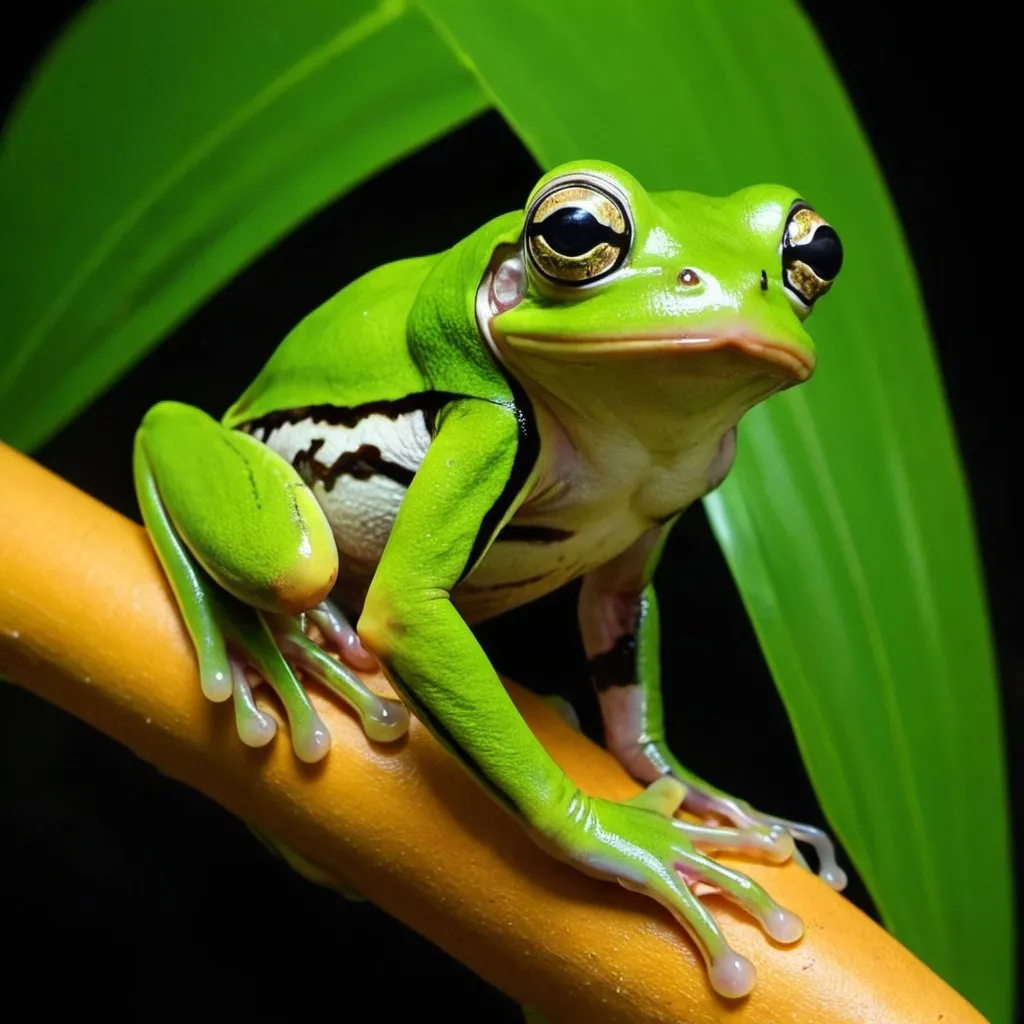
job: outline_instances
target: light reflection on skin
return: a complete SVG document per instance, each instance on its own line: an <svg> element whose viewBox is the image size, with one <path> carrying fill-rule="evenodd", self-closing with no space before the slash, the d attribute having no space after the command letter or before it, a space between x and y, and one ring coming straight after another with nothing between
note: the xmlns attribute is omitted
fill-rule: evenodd
<svg viewBox="0 0 1024 1024"><path fill-rule="evenodd" d="M767 204L754 208L747 217L747 222L752 230L759 234L770 234L781 230L782 222L782 209L774 204Z"/></svg>
<svg viewBox="0 0 1024 1024"><path fill-rule="evenodd" d="M644 248L647 253L666 259L673 259L682 251L679 243L660 226L655 226L649 231ZM651 268L658 271L662 268Z"/></svg>
<svg viewBox="0 0 1024 1024"><path fill-rule="evenodd" d="M661 292L652 297L651 308L655 314L668 320L675 317L683 317L705 314L709 311L733 310L738 312L739 308L736 296L726 291L716 279L695 266L692 268L701 279L701 286L690 290L678 290Z"/></svg>

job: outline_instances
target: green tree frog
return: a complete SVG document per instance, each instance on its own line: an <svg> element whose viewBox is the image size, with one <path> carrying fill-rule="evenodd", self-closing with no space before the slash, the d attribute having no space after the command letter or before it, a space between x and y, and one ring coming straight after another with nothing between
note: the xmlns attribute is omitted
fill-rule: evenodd
<svg viewBox="0 0 1024 1024"><path fill-rule="evenodd" d="M718 199L685 192L648 193L630 174L606 162L561 165L540 179L522 211L497 217L445 253L386 264L355 281L297 325L220 423L195 408L166 401L149 410L136 436L134 471L142 514L197 651L203 692L213 701L233 699L240 740L256 747L272 740L277 724L254 703L247 670L270 683L284 706L296 755L309 763L326 756L331 741L295 670L321 681L352 707L371 739L390 740L405 732L409 708L477 781L557 857L661 901L693 937L719 994L738 998L752 989L756 971L728 942L694 890L709 886L737 902L780 943L798 941L803 923L750 879L707 856L712 851L741 851L781 862L794 855L794 838L815 846L822 875L839 889L845 883L828 837L816 829L761 813L687 771L666 744L661 712L657 603L651 579L667 535L682 511L721 483L734 460L737 422L753 405L811 376L816 351L803 323L841 269L842 249L836 232L791 189L761 184ZM647 790L622 804L585 795L560 770L521 718L468 625L535 599L581 576L578 619L611 751ZM380 664L403 701L378 698L353 671ZM696 814L701 825L675 817L679 806Z"/></svg>

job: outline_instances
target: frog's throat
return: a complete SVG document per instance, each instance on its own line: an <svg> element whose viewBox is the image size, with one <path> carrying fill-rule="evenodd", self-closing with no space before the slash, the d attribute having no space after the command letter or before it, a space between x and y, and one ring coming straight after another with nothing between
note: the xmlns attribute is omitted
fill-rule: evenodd
<svg viewBox="0 0 1024 1024"><path fill-rule="evenodd" d="M715 336L662 335L591 337L527 336L508 334L500 339L511 348L526 353L542 354L547 357L568 360L597 355L608 358L635 358L642 355L663 355L676 353L681 356L732 349L749 358L772 366L784 376L795 382L807 381L814 369L814 360L810 353L785 344L748 335L730 334Z"/></svg>

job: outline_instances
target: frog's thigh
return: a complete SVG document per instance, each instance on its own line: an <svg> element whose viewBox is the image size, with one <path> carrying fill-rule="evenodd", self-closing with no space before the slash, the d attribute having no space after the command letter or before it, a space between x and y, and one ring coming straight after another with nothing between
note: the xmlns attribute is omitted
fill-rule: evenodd
<svg viewBox="0 0 1024 1024"><path fill-rule="evenodd" d="M338 555L328 521L313 495L293 467L271 449L246 434L226 428L200 410L179 403L163 402L148 411L137 436L138 452L155 481L161 501L175 530L199 563L218 584L241 601L266 611L290 614L304 611L320 603L332 589L338 572Z"/></svg>

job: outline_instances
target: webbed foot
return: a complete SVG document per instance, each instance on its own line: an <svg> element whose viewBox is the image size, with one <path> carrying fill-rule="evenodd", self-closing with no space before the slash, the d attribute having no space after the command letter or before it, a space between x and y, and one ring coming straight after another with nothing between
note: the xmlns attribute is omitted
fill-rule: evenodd
<svg viewBox="0 0 1024 1024"><path fill-rule="evenodd" d="M722 830L693 826L674 818L686 795L686 786L667 775L650 784L643 794L623 804L579 795L558 831L557 850L587 872L618 881L623 887L649 895L668 908L694 939L707 964L711 984L718 994L734 999L747 995L755 985L756 973L751 961L732 949L711 913L698 897L701 888L718 892L756 919L767 934L780 943L791 944L801 939L804 929L800 917L776 903L763 888L747 876L715 862L702 851L723 848Z"/></svg>
<svg viewBox="0 0 1024 1024"><path fill-rule="evenodd" d="M339 610L325 598L337 580L338 556L330 525L317 501L291 464L250 436L224 427L199 409L167 401L149 410L135 438L133 469L142 517L194 645L203 693L215 703L233 698L238 735L247 746L263 747L277 735L277 721L257 706L251 686L261 679L269 683L284 705L296 754L304 762L317 762L330 751L331 737L296 674L298 668L337 694L357 713L368 736L383 741L398 739L408 728L409 714L401 702L376 696L353 670L372 670L378 665ZM305 635L306 614L342 657L337 661Z"/></svg>

